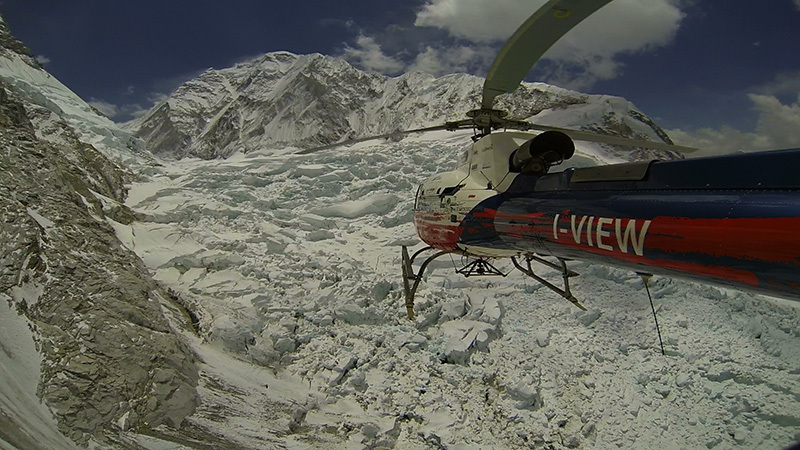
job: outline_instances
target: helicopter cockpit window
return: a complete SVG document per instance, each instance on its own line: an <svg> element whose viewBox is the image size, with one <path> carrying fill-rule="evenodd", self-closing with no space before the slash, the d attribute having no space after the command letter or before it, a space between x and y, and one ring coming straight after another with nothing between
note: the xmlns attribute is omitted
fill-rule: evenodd
<svg viewBox="0 0 800 450"><path fill-rule="evenodd" d="M459 161L459 165L466 164L469 158L469 148L463 150L460 157Z"/></svg>
<svg viewBox="0 0 800 450"><path fill-rule="evenodd" d="M461 151L457 166L458 167L465 165L468 162L469 158L469 153L472 148L471 144L461 150L463 151Z"/></svg>

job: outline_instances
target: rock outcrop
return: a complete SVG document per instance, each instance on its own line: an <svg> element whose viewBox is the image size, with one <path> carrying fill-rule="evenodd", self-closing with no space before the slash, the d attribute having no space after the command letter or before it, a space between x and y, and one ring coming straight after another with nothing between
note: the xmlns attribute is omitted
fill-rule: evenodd
<svg viewBox="0 0 800 450"><path fill-rule="evenodd" d="M93 146L78 139L78 133L53 110L31 102L27 95L0 81L0 305L6 315L15 312L26 319L31 336L1 334L0 343L7 364L32 356L5 350L18 347L15 342L33 337L41 362L37 394L56 418L58 430L78 444L110 442L120 430L148 430L161 426L180 427L184 418L193 413L198 403L196 358L179 337L180 328L189 330L189 318L151 277L139 257L121 244L112 225L131 222L135 215L122 204L132 175ZM48 446L30 439L23 415L0 414L0 440L22 449ZM26 57L19 46L2 23L0 39L4 61ZM39 127L45 115L50 128ZM57 142L47 140L45 135L59 136Z"/></svg>

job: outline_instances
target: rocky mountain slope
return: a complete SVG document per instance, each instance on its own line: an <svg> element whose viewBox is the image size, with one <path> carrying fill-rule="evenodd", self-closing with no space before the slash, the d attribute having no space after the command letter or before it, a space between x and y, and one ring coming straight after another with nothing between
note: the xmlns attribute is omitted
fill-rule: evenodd
<svg viewBox="0 0 800 450"><path fill-rule="evenodd" d="M223 70L209 70L182 85L168 98L142 117L128 124L127 128L145 140L148 149L155 154L175 157L194 156L206 159L231 156L235 151L248 152L260 149L291 146L306 147L335 142L346 139L434 125L459 118L478 105L483 79L465 74L446 75L438 78L422 73L414 72L391 78L358 70L344 60L316 54L300 56L277 51ZM515 117L526 118L533 117L542 124L566 126L604 133L670 142L667 134L630 103L618 97L583 94L539 83L526 83L514 93L500 97L498 107L509 111ZM625 159L651 157L659 152L641 152L632 156L626 151Z"/></svg>
<svg viewBox="0 0 800 450"><path fill-rule="evenodd" d="M63 448L93 442L107 445L121 429L153 429L163 424L177 428L198 404L196 357L177 336L173 327L188 327L188 316L150 276L140 258L122 245L110 223L130 223L136 217L123 203L132 174L82 138L115 146L117 156L127 150L118 144L131 136L96 114L65 87L56 96L48 95L60 85L26 54L26 48L14 39L0 18L0 225L0 315L3 333L0 339L0 371L4 386L0 394L0 442L19 448ZM72 127L70 121L81 121L81 127ZM131 152L127 160L138 158Z"/></svg>

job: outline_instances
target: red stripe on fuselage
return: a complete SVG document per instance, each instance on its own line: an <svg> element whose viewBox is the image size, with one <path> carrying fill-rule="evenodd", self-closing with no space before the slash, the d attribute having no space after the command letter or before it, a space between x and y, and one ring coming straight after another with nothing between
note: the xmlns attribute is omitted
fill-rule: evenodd
<svg viewBox="0 0 800 450"><path fill-rule="evenodd" d="M455 250L464 228L458 223L449 222L449 216L442 213L416 211L414 214L414 220L416 229L421 240L432 247L442 250Z"/></svg>
<svg viewBox="0 0 800 450"><path fill-rule="evenodd" d="M795 264L800 263L800 218L742 218L698 219L675 217L655 217L652 222L646 244L647 248L657 249L670 253L700 253L718 257L729 257L746 260L753 260Z"/></svg>
<svg viewBox="0 0 800 450"><path fill-rule="evenodd" d="M759 286L757 275L753 272L731 268L725 266L705 265L677 260L654 259L629 253L622 253L618 251L609 251L567 241L557 241L558 244L603 257L599 258L586 257L590 260L594 259L605 264L614 263L612 259L624 261L633 265L641 265L649 267L655 267L673 270L690 274L715 278L752 286ZM559 252L554 252L557 257ZM647 269L640 266L639 269ZM576 255L567 255L574 257Z"/></svg>
<svg viewBox="0 0 800 450"><path fill-rule="evenodd" d="M750 286L759 286L759 273L729 265L732 260L751 261L743 266L761 261L768 263L800 265L800 241L795 237L800 228L800 218L697 219L674 217L658 217L651 219L646 236L642 238L641 253L632 251L632 239L628 241L627 251L622 251L618 243L616 225L618 220L621 229L625 230L630 219L608 218L603 224L604 228L598 230L599 217L584 221L583 229L576 232L572 216L562 215L557 221L555 215L516 214L513 221L497 221L493 224L500 235L518 241L530 241L532 245L543 242L553 256L580 258L583 251L586 259L613 264L615 260L625 262L641 271L646 266L683 272L702 277L710 277ZM642 226L648 220L636 219L635 238L642 236ZM761 283L766 281L788 286L788 281L772 280L768 274L762 273ZM712 256L706 264L698 262L698 255ZM660 254L658 260L647 254L654 251ZM675 255L668 259L660 256L665 254ZM713 258L724 264L712 264ZM559 250L559 246L567 247L572 250ZM603 237L602 246L598 241Z"/></svg>

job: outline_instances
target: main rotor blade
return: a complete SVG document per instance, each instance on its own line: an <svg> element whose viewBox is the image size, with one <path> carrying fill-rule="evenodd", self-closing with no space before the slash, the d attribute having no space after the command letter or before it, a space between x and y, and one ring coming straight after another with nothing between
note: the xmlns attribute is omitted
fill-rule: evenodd
<svg viewBox="0 0 800 450"><path fill-rule="evenodd" d="M622 137L569 129L557 127L527 123L524 128L543 131L558 131L568 135L572 139L576 140L601 143L624 146L676 151L683 153L689 153L699 150L696 148L676 145L660 142L632 139Z"/></svg>
<svg viewBox="0 0 800 450"><path fill-rule="evenodd" d="M454 129L450 123L446 124L429 127L407 130L395 131L395 132L342 141L337 143L301 150L294 153L296 154L306 154L342 146L350 145L371 140L383 139L402 136L411 133L450 129Z"/></svg>
<svg viewBox="0 0 800 450"><path fill-rule="evenodd" d="M494 61L485 81L481 108L491 109L496 96L514 91L532 67L549 48L565 34L584 19L612 0L551 0L538 10L511 36Z"/></svg>

